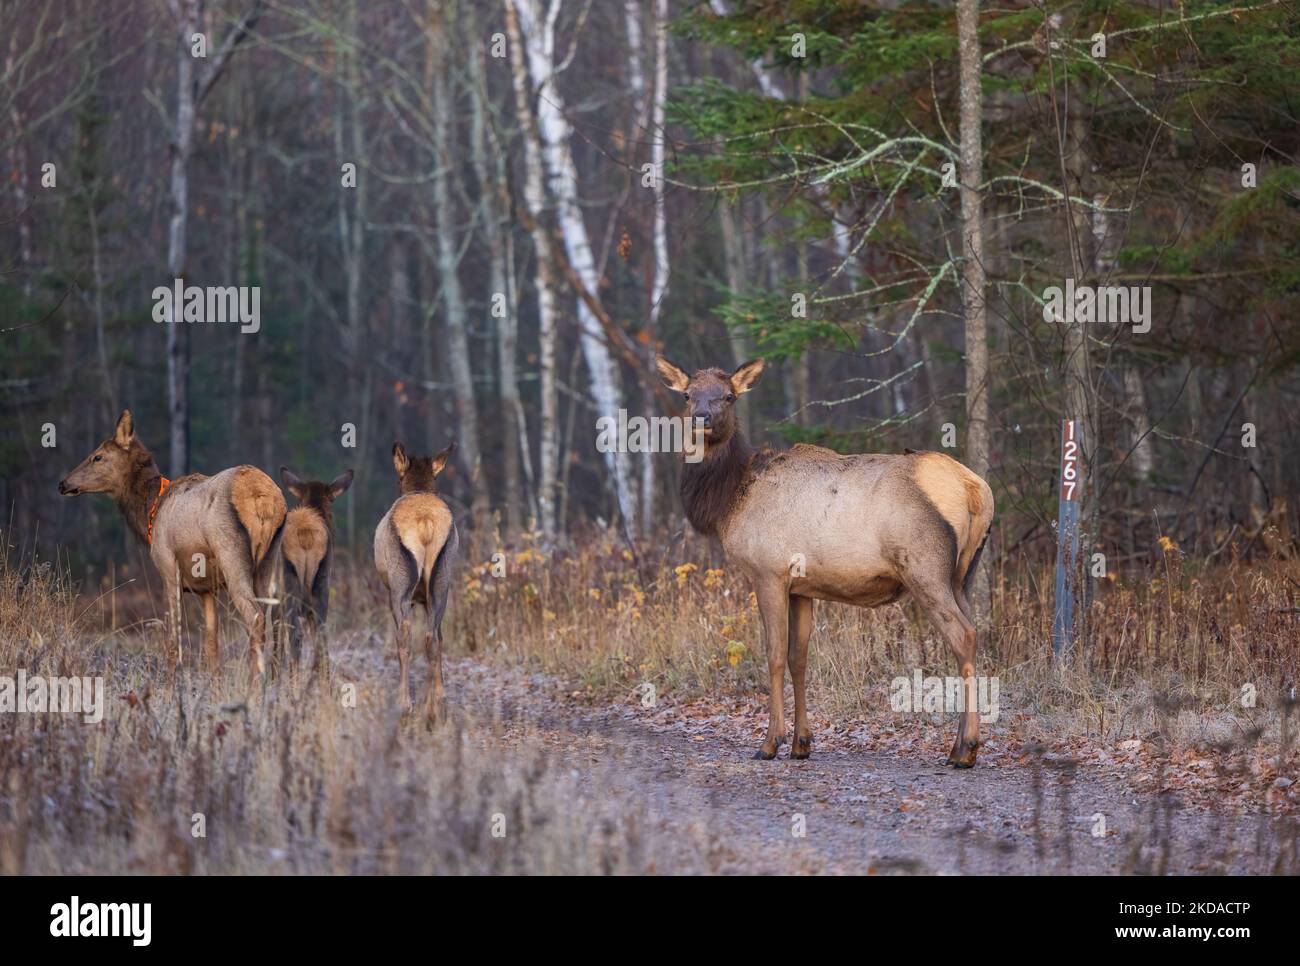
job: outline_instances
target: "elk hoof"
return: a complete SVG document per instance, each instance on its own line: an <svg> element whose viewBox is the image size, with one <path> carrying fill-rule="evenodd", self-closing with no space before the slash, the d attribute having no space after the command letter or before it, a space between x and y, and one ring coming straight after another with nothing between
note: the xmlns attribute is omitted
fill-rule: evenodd
<svg viewBox="0 0 1300 966"><path fill-rule="evenodd" d="M440 699L442 698L426 702L426 724L431 731L438 725L448 719L445 699Z"/></svg>
<svg viewBox="0 0 1300 966"><path fill-rule="evenodd" d="M767 747L762 747L752 756L756 760L771 760L775 758L777 753L775 749L770 751L765 748Z"/></svg>
<svg viewBox="0 0 1300 966"><path fill-rule="evenodd" d="M796 736L792 745L790 755L791 759L802 760L809 758L812 752L813 742L811 735L807 736Z"/></svg>
<svg viewBox="0 0 1300 966"><path fill-rule="evenodd" d="M954 746L945 763L953 767L961 769L974 767L977 757L978 742L965 743L959 742Z"/></svg>

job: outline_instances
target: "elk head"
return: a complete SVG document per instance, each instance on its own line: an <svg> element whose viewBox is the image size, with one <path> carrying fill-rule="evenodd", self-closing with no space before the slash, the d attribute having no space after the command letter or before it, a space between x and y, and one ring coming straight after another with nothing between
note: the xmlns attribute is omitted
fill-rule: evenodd
<svg viewBox="0 0 1300 966"><path fill-rule="evenodd" d="M104 441L59 483L59 492L69 497L85 493L107 493L119 498L128 493L132 481L139 469L147 467L153 462L148 451L135 437L132 413L126 409L119 418L113 437Z"/></svg>
<svg viewBox="0 0 1300 966"><path fill-rule="evenodd" d="M349 488L353 480L353 470L349 469L329 483L314 481L305 481L292 472L287 466L281 466L280 471L281 479L287 490L299 500L301 506L316 508L329 516L333 502Z"/></svg>
<svg viewBox="0 0 1300 966"><path fill-rule="evenodd" d="M394 465L399 479L399 493L403 495L410 493L425 492L435 492L435 478L444 468L457 445L454 441L433 457L410 457L402 443L399 441L394 443L393 452Z"/></svg>
<svg viewBox="0 0 1300 966"><path fill-rule="evenodd" d="M760 358L743 364L730 374L719 368L700 369L692 376L660 356L655 363L664 383L672 390L682 393L687 402L686 416L694 426L702 427L706 448L726 444L738 430L734 406L736 398L753 387L764 368L764 360Z"/></svg>

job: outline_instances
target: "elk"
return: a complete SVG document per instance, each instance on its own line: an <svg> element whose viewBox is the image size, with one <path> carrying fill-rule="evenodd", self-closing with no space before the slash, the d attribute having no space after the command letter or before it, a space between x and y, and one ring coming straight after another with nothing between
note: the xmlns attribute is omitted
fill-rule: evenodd
<svg viewBox="0 0 1300 966"><path fill-rule="evenodd" d="M282 542L282 552L285 568L285 617L289 627L290 657L294 664L299 661L304 634L311 634L314 639L313 671L321 668L325 645L316 633L326 622L329 600L329 582L333 545L333 522L332 505L351 485L354 474L351 468L329 483L303 480L286 466L281 466L280 473L284 486L299 502L287 515Z"/></svg>
<svg viewBox="0 0 1300 966"><path fill-rule="evenodd" d="M150 452L136 437L132 414L128 409L121 414L113 437L104 441L59 484L59 492L69 497L87 493L106 493L113 498L131 530L148 546L150 555L162 578L167 599L169 632L178 643L176 662L180 665L181 590L198 594L202 597L205 625L203 644L207 666L214 671L219 665L216 593L225 588L249 633L252 670L259 677L265 668L261 649L265 638L265 618L258 601L268 596L287 509L281 492L267 475L253 466L239 465L210 477L195 473L170 481L162 476Z"/></svg>
<svg viewBox="0 0 1300 966"><path fill-rule="evenodd" d="M408 678L412 607L418 602L424 606L428 624L423 640L429 671L424 700L431 720L442 717L444 705L442 673L442 622L449 596L450 574L459 549L459 537L451 510L437 494L435 480L455 449L454 441L434 457L410 457L400 440L393 445L393 460L398 479L399 496L377 526L374 541L375 564L389 596L389 603L395 626L400 673L398 700L403 713L412 710Z"/></svg>
<svg viewBox="0 0 1300 966"><path fill-rule="evenodd" d="M845 455L803 443L781 453L750 448L736 420L734 400L752 388L765 366L762 358L746 363L731 373L712 367L690 375L661 357L656 366L666 385L687 398L687 415L703 439L701 460L682 463L681 494L687 518L698 533L719 538L726 554L752 581L764 626L770 684L768 731L755 757L770 761L785 740L784 677L787 661L793 682L795 722L791 758L806 759L813 749L804 687L815 599L871 608L891 603L909 592L948 643L965 682L965 705L948 763L961 768L974 766L979 742L979 721L973 694L977 635L966 593L989 531L995 507L988 483L958 462L940 453Z"/></svg>

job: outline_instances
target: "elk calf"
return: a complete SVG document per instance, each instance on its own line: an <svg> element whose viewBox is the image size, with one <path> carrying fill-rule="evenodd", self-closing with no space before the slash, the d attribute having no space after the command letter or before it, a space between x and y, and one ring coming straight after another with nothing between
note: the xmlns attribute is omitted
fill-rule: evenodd
<svg viewBox="0 0 1300 966"><path fill-rule="evenodd" d="M399 482L399 497L376 528L374 543L375 563L389 595L389 603L395 625L400 672L398 699L403 712L411 709L408 675L412 606L422 603L429 623L423 639L429 667L425 701L431 719L442 717L444 705L442 674L442 623L450 588L450 572L458 552L459 538L452 514L446 503L436 494L435 479L456 447L454 442L434 457L409 457L401 442L394 443L393 458Z"/></svg>
<svg viewBox="0 0 1300 966"><path fill-rule="evenodd" d="M162 477L150 452L135 436L132 413L127 409L119 418L114 437L103 442L59 484L59 492L68 496L104 492L113 497L132 531L149 546L150 556L161 575L167 597L170 632L180 641L182 589L202 596L205 621L204 649L208 667L215 670L219 661L215 593L225 588L248 630L253 671L262 674L265 619L258 599L268 596L287 507L279 489L265 472L244 464L209 477L194 473L171 481ZM183 657L178 647L177 665Z"/></svg>
<svg viewBox="0 0 1300 966"><path fill-rule="evenodd" d="M901 455L843 455L822 447L800 444L786 452L756 451L748 445L735 419L735 398L753 387L763 368L763 359L744 364L733 373L707 368L691 376L662 358L656 364L667 386L685 395L688 415L703 434L704 456L699 462L682 462L681 493L687 517L699 533L718 536L727 554L752 580L764 626L769 670L769 729L756 757L771 760L785 739L784 678L787 661L794 686L795 712L793 758L807 758L813 750L804 683L815 599L876 608L910 593L946 640L967 683L965 705L948 763L961 768L974 765L980 736L973 684L977 638L966 593L991 526L995 506L986 481L946 455L930 452Z"/></svg>
<svg viewBox="0 0 1300 966"><path fill-rule="evenodd" d="M282 550L285 567L285 615L289 628L290 657L294 664L299 661L304 634L311 634L314 642L313 670L320 669L325 653L325 642L318 633L326 620L329 601L329 574L332 560L333 528L332 505L352 484L353 472L351 468L330 483L303 480L283 465L279 471L284 487L300 501L287 515L282 543Z"/></svg>

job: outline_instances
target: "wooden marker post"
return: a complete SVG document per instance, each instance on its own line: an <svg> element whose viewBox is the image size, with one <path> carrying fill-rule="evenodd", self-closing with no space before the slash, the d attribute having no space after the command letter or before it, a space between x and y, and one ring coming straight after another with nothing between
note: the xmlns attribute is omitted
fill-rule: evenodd
<svg viewBox="0 0 1300 966"><path fill-rule="evenodd" d="M1055 584L1055 605L1052 640L1054 655L1057 659L1067 656L1073 648L1075 632L1075 594L1079 568L1079 498L1081 486L1081 463L1082 431L1076 419L1064 419L1062 426L1062 434Z"/></svg>

